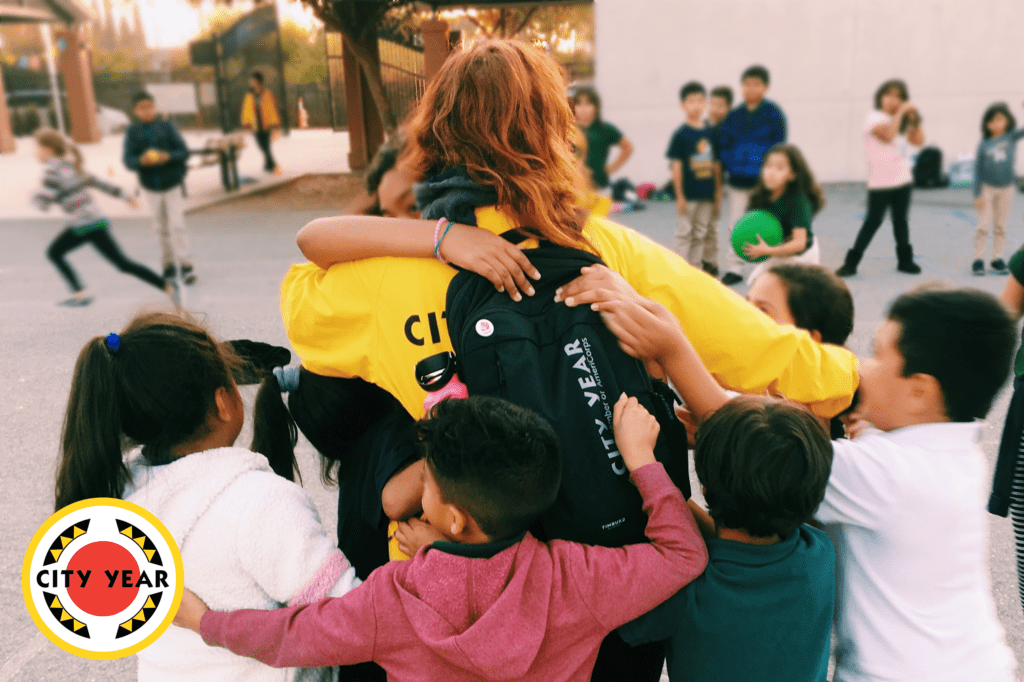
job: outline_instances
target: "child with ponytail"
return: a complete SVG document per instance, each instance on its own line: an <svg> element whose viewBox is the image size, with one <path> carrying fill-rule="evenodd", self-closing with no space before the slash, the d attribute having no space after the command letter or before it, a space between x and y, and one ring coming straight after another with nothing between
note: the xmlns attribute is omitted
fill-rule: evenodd
<svg viewBox="0 0 1024 682"><path fill-rule="evenodd" d="M87 243L92 243L102 256L122 272L129 274L167 293L177 303L175 286L147 267L128 258L110 233L108 220L94 203L88 190L92 187L116 197L123 198L133 207L138 205L134 197L127 197L121 189L102 181L86 172L83 166L83 158L77 147L55 130L43 129L34 134L37 145L37 158L45 167L42 189L34 195L33 200L43 211L56 202L71 218L69 224L48 247L47 256L65 279L74 294L58 304L65 306L78 307L88 305L93 299L65 258L68 253Z"/></svg>
<svg viewBox="0 0 1024 682"><path fill-rule="evenodd" d="M182 314L150 313L135 317L121 333L95 337L84 346L77 361L61 439L61 454L56 483L56 509L93 496L122 498L137 503L161 519L176 540L186 568L186 586L220 609L275 608L344 594L360 583L352 566L325 533L312 501L294 481L296 429L283 403L279 378L264 370L255 409L254 451L234 446L244 422L244 406L233 376L251 372L228 345L217 343L204 329ZM206 645L192 633L174 629L138 654L140 680L287 680L290 674ZM123 442L142 446L125 454ZM303 671L310 676L327 671Z"/></svg>

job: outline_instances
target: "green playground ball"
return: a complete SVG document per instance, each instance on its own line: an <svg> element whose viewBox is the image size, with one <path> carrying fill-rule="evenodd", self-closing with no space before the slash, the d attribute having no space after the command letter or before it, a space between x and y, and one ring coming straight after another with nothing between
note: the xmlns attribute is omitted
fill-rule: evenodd
<svg viewBox="0 0 1024 682"><path fill-rule="evenodd" d="M745 243L758 244L758 235L770 246L777 246L783 242L783 232L781 224L777 218L769 212L764 210L753 210L748 212L737 222L732 231L731 238L733 249L739 257L749 262L759 263L765 260L770 256L764 256L754 259L747 257L743 249Z"/></svg>

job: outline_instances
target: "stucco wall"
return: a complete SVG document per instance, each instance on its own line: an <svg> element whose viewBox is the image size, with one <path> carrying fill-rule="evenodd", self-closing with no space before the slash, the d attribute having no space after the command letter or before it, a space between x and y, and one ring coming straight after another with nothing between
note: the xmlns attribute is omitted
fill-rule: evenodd
<svg viewBox="0 0 1024 682"><path fill-rule="evenodd" d="M974 152L980 136L980 117L990 102L1006 100L1024 125L1021 28L1024 23L1024 0L653 0L596 0L597 86L604 100L604 118L618 126L636 145L635 156L621 172L635 181L666 181L669 176L664 155L671 132L683 121L677 94L682 83L695 78L707 87L730 84L739 100L739 75L747 66L760 62L772 72L769 98L777 102L788 116L790 140L801 147L821 181L855 181L865 179L862 127L876 87L887 78L903 77L922 113L929 143L941 147L946 165L956 156Z"/></svg>

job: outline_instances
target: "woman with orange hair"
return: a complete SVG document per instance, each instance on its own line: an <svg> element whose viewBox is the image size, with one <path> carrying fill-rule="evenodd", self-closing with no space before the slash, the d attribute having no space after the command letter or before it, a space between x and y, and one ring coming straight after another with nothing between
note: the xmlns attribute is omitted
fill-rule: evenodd
<svg viewBox="0 0 1024 682"><path fill-rule="evenodd" d="M409 144L399 164L413 176L425 178L414 190L425 221L347 216L314 220L299 233L298 244L311 263L293 266L282 283L282 317L291 343L307 370L328 376L359 377L389 391L415 418L423 417L425 393L413 370L422 360L453 351L445 323L446 292L458 266L479 272L514 297L534 292L528 278L539 275L525 258L538 239L594 252L641 295L660 301L675 315L711 373L727 388L747 393L778 391L830 418L848 406L857 384L857 359L846 349L816 343L806 332L779 326L717 281L644 236L580 209L586 185L572 146L575 124L556 64L538 50L518 42L488 41L449 58L431 83L405 129ZM594 679L659 679L662 649L629 650L614 633L605 643L595 668ZM561 297L583 300L615 279L606 268L589 268L587 274L561 289ZM497 235L515 229L529 236L525 253ZM453 221L446 236L436 229Z"/></svg>

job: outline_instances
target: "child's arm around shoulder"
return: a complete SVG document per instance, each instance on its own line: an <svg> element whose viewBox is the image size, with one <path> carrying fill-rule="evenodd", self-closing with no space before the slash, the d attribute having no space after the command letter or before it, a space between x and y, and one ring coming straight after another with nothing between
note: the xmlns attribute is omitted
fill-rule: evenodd
<svg viewBox="0 0 1024 682"><path fill-rule="evenodd" d="M271 667L316 667L353 664L373 660L377 642L378 619L374 601L375 573L359 588L340 598L331 598L309 605L270 610L241 610L229 612L212 611L189 590L185 591L173 624L199 633L207 645L225 648L238 655L253 658ZM390 576L384 567L377 572Z"/></svg>
<svg viewBox="0 0 1024 682"><path fill-rule="evenodd" d="M444 261L479 274L492 282L498 291L507 291L514 300L521 300L520 291L530 296L535 291L526 276L539 279L540 275L520 248L497 235L477 227L455 224L439 230L438 221L353 215L316 218L300 230L296 238L297 244L305 257L325 270L335 264L379 257L433 258L438 255Z"/></svg>
<svg viewBox="0 0 1024 682"><path fill-rule="evenodd" d="M277 602L292 604L309 603L326 597L343 595L360 584L354 568L324 529L313 502L300 486L270 472L250 472L244 490L246 500L239 508L239 524L234 540L241 567L268 596Z"/></svg>
<svg viewBox="0 0 1024 682"><path fill-rule="evenodd" d="M551 549L564 561L567 578L573 582L581 599L599 624L609 631L650 610L702 573L707 563L707 550L681 492L672 483L662 465L655 460L653 450L659 430L658 423L636 400L622 395L614 407L614 430L619 451L644 501L644 508L649 517L645 533L651 542L616 548L589 546L576 543L556 542Z"/></svg>

